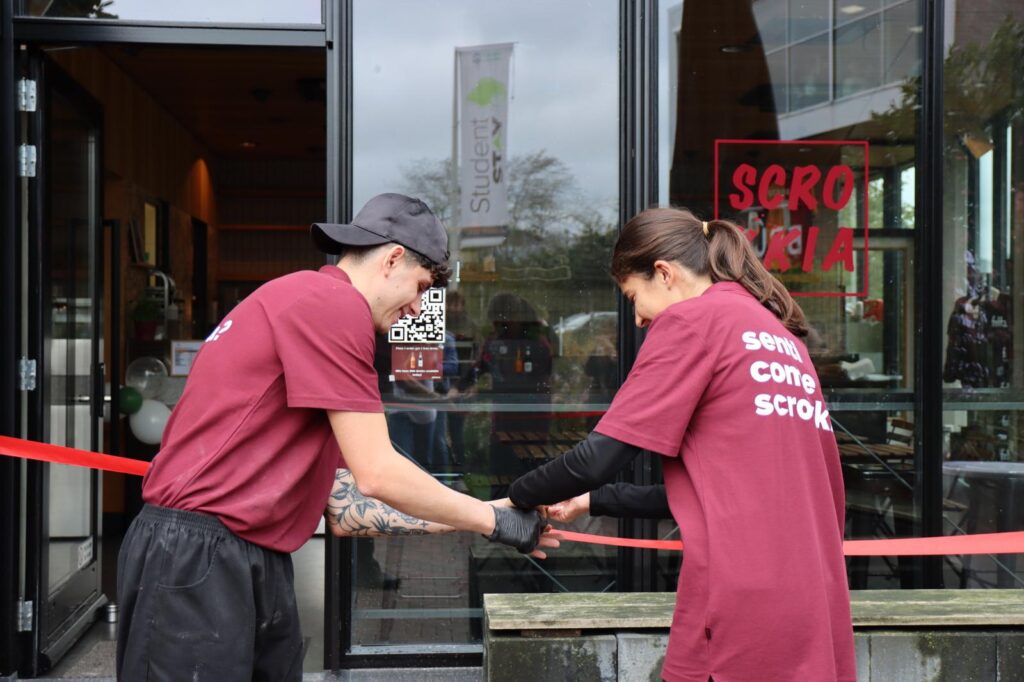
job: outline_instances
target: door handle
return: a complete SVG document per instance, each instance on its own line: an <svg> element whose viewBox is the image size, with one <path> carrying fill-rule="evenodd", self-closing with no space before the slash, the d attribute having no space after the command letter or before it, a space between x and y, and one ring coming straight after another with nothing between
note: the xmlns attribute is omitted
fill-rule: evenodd
<svg viewBox="0 0 1024 682"><path fill-rule="evenodd" d="M93 393L89 400L91 408L91 416L94 420L103 418L105 363L101 361L96 364L93 376Z"/></svg>

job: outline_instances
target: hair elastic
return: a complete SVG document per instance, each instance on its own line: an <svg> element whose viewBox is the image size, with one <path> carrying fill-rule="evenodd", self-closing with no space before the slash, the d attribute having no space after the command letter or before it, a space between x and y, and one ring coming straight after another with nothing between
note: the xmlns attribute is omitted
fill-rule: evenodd
<svg viewBox="0 0 1024 682"><path fill-rule="evenodd" d="M705 237L709 237L709 229L707 221L702 221L702 226Z"/></svg>

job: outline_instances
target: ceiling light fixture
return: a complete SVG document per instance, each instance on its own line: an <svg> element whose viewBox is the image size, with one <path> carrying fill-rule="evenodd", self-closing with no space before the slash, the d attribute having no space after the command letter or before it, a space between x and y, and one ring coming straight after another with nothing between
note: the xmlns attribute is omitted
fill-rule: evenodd
<svg viewBox="0 0 1024 682"><path fill-rule="evenodd" d="M865 7L860 5L854 4L849 4L841 7L839 11L844 14L851 15L857 14L865 11Z"/></svg>
<svg viewBox="0 0 1024 682"><path fill-rule="evenodd" d="M244 149L253 149L257 146L255 142L249 141L244 141L239 145Z"/></svg>

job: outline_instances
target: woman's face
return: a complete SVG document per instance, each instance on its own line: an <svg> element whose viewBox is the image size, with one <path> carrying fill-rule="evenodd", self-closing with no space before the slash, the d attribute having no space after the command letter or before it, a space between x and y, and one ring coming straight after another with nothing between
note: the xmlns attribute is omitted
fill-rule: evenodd
<svg viewBox="0 0 1024 682"><path fill-rule="evenodd" d="M631 274L618 283L623 295L633 303L635 314L635 323L637 327L644 328L659 314L673 304L702 294L711 284L710 277L706 275L696 276L677 262L655 261L653 275L648 277L638 274Z"/></svg>
<svg viewBox="0 0 1024 682"><path fill-rule="evenodd" d="M648 326L652 320L666 308L679 300L671 296L671 290L665 286L663 281L656 272L654 276L650 278L635 274L629 276L619 284L625 297L631 301L634 307L636 327L643 328Z"/></svg>

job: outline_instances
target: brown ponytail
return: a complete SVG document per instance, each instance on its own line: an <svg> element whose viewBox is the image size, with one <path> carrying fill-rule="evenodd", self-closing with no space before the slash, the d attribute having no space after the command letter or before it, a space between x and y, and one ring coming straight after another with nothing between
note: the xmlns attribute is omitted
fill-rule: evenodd
<svg viewBox="0 0 1024 682"><path fill-rule="evenodd" d="M624 227L614 247L611 274L618 282L633 274L652 277L656 260L674 261L698 275L709 275L712 282L733 281L739 283L776 316L791 333L800 337L808 335L808 326L803 312L782 284L762 264L740 227L726 220L700 221L689 210L674 208L650 208L636 215Z"/></svg>

